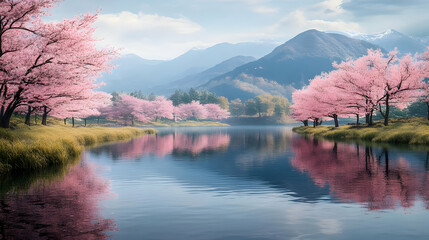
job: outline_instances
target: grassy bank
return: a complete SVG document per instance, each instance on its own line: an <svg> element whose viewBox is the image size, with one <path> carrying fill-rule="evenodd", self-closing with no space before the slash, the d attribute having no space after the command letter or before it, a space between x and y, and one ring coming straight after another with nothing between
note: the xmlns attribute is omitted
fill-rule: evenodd
<svg viewBox="0 0 429 240"><path fill-rule="evenodd" d="M156 131L152 129L126 128L106 128L98 127L82 128L84 127L73 128L70 126L65 126L54 122L47 126L28 126L21 124L15 124L13 129L0 129L0 174L7 172L41 169L54 165L60 165L71 161L79 157L84 147L92 146L109 142L126 140L138 136L145 134L152 134Z"/></svg>
<svg viewBox="0 0 429 240"><path fill-rule="evenodd" d="M297 127L292 130L295 132L304 135L319 137L334 140L354 140L375 142L380 143L401 144L424 145L429 145L429 121L422 118L412 118L408 119L392 119L389 126L384 126L381 121L375 122L375 126L368 126L364 125L358 126L342 126L338 128L331 126L319 126L315 128L311 127Z"/></svg>

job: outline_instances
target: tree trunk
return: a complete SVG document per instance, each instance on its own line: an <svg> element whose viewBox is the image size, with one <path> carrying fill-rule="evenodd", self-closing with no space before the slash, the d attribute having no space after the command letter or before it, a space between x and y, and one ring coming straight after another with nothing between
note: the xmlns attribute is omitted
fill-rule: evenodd
<svg viewBox="0 0 429 240"><path fill-rule="evenodd" d="M2 105L0 109L0 121L3 117L4 113L4 106ZM429 105L428 106L429 108Z"/></svg>
<svg viewBox="0 0 429 240"><path fill-rule="evenodd" d="M47 108L45 105L43 108L42 123L42 125L45 125L46 127L47 123L47 114L48 116Z"/></svg>
<svg viewBox="0 0 429 240"><path fill-rule="evenodd" d="M335 127L339 127L338 116L339 115L334 114L333 116L335 124Z"/></svg>
<svg viewBox="0 0 429 240"><path fill-rule="evenodd" d="M365 119L367 124L370 125L370 118L369 114L365 114Z"/></svg>
<svg viewBox="0 0 429 240"><path fill-rule="evenodd" d="M373 111L372 109L369 115L369 125L372 126L373 124Z"/></svg>
<svg viewBox="0 0 429 240"><path fill-rule="evenodd" d="M87 120L88 119L84 118L84 122L85 128L87 125Z"/></svg>
<svg viewBox="0 0 429 240"><path fill-rule="evenodd" d="M67 125L67 118L64 118L64 125Z"/></svg>
<svg viewBox="0 0 429 240"><path fill-rule="evenodd" d="M32 111L32 107L30 106L28 106L28 107L25 119L25 124L29 126L30 126L31 116Z"/></svg>
<svg viewBox="0 0 429 240"><path fill-rule="evenodd" d="M21 93L22 93L24 89L21 87L19 87L17 92L15 93L13 98L11 102L9 103L7 108L5 110L3 105L1 109L2 114L2 118L0 120L0 126L3 128L9 128L10 126L10 120L16 108L18 107L21 100Z"/></svg>
<svg viewBox="0 0 429 240"><path fill-rule="evenodd" d="M386 102L385 106L386 106L384 117L384 125L387 126L388 126L389 122L390 104L389 106L389 96L386 97Z"/></svg>
<svg viewBox="0 0 429 240"><path fill-rule="evenodd" d="M317 125L318 127L318 118L314 119L313 123L313 127L316 128Z"/></svg>
<svg viewBox="0 0 429 240"><path fill-rule="evenodd" d="M359 116L360 118L359 114L356 114L356 118L357 116L356 121L356 125L357 125L361 124L359 122Z"/></svg>
<svg viewBox="0 0 429 240"><path fill-rule="evenodd" d="M73 116L72 119L72 127L75 127L75 120Z"/></svg>
<svg viewBox="0 0 429 240"><path fill-rule="evenodd" d="M1 127L4 128L10 128L10 120L12 116L13 112L12 110L6 110L3 114L3 118L1 120Z"/></svg>
<svg viewBox="0 0 429 240"><path fill-rule="evenodd" d="M306 121L302 121L305 127L306 126L307 128L308 124L308 120L304 120Z"/></svg>

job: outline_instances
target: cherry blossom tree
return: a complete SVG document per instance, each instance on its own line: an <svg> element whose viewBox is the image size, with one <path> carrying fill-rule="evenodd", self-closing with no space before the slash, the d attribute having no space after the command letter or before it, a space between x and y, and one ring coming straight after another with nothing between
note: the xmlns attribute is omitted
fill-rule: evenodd
<svg viewBox="0 0 429 240"><path fill-rule="evenodd" d="M219 120L220 119L227 119L230 115L230 113L226 110L222 108L217 104L205 104L204 107L206 110L207 114L206 118L209 119Z"/></svg>
<svg viewBox="0 0 429 240"><path fill-rule="evenodd" d="M192 103L186 104L180 104L176 110L176 117L182 120L191 119L189 118L198 119L205 119L207 116L207 111L205 107L198 102L194 101L190 102Z"/></svg>
<svg viewBox="0 0 429 240"><path fill-rule="evenodd" d="M313 120L316 127L317 121L324 117L329 117L334 119L336 127L338 127L338 115L347 116L354 113L359 121L360 114L366 114L367 124L372 125L372 117L375 111L379 111L384 118L384 125L388 125L391 105L400 108L404 108L423 94L425 71L425 63L410 55L406 55L399 59L395 51L388 54L384 54L379 50L368 50L368 54L355 60L351 59L339 64L334 63L334 66L337 70L317 76L312 80L307 88L297 92L293 96L294 107L292 105L292 113L296 120L304 121L309 120Z"/></svg>
<svg viewBox="0 0 429 240"><path fill-rule="evenodd" d="M62 98L72 95L71 89L91 86L102 71L110 69L109 63L116 53L109 49L97 49L93 37L94 28L92 26L98 15L87 14L60 22L45 23L41 18L48 13L48 9L58 2L57 0L25 0L19 1L7 0L0 2L0 103L0 117L1 127L8 128L12 113L22 105L43 105L42 102L58 97Z"/></svg>
<svg viewBox="0 0 429 240"><path fill-rule="evenodd" d="M152 109L151 117L155 119L156 120L160 118L172 119L174 118L173 114L174 110L174 106L172 101L168 100L164 97L162 96L158 96L153 102L152 100L150 106Z"/></svg>

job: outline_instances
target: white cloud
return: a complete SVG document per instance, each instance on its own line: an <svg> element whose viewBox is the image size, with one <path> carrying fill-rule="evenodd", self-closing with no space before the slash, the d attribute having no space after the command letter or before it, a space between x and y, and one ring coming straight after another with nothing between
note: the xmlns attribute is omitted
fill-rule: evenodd
<svg viewBox="0 0 429 240"><path fill-rule="evenodd" d="M256 6L252 7L252 10L257 13L268 14L277 13L279 10L277 8L273 8L265 6L259 5L261 6Z"/></svg>
<svg viewBox="0 0 429 240"><path fill-rule="evenodd" d="M134 53L146 58L157 59L165 59L180 54L196 45L201 45L201 42L193 40L191 36L203 30L200 25L185 18L173 18L154 14L134 13L126 11L120 13L110 14L101 14L97 22L96 37L103 39L103 45L115 46L121 48L123 53Z"/></svg>
<svg viewBox="0 0 429 240"><path fill-rule="evenodd" d="M339 20L331 20L319 19L315 18L311 19L307 18L304 12L300 10L296 10L285 17L279 21L275 24L267 28L268 31L274 33L281 33L287 31L294 35L309 29L316 29L322 31L334 30L335 31L351 31L358 32L362 30L359 24L352 22L347 22Z"/></svg>
<svg viewBox="0 0 429 240"><path fill-rule="evenodd" d="M131 30L136 31L149 31L162 32L182 34L190 34L201 30L201 26L185 18L174 18L156 15L157 14L145 14L140 12L137 14L126 11L116 14L101 14L99 17L99 27L109 27L110 29L114 29L118 31L127 31Z"/></svg>

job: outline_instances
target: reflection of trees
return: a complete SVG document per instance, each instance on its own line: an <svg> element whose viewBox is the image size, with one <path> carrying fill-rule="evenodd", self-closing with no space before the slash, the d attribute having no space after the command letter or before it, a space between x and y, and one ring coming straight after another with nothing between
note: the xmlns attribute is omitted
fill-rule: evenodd
<svg viewBox="0 0 429 240"><path fill-rule="evenodd" d="M117 158L119 157L125 159L134 159L149 154L155 154L161 156L174 153L184 153L195 156L204 151L219 150L228 146L230 141L230 138L228 134L221 133L211 134L197 134L191 135L179 133L171 133L173 134L161 135L146 135L140 138L124 143L119 143L114 145L106 146L93 150L93 152L99 151L99 153L104 152L109 152L113 157Z"/></svg>
<svg viewBox="0 0 429 240"><path fill-rule="evenodd" d="M389 157L388 149L384 149L376 155L371 147L352 146L344 144L339 144L325 141L321 142L314 140L307 140L302 138L298 138L293 140L292 147L297 156L291 161L294 167L304 172L308 172L313 181L321 186L328 184L334 195L343 201L351 201L365 203L369 209L387 209L394 208L398 205L405 207L409 207L413 205L416 199L420 197L429 197L428 184L428 174L411 168L407 160L403 158L399 158L392 161Z"/></svg>
<svg viewBox="0 0 429 240"><path fill-rule="evenodd" d="M30 188L27 194L11 193L5 195L0 198L0 234L2 239L103 239L107 238L105 232L116 229L111 219L104 219L97 211L97 204L101 197L105 197L110 191L108 182L96 174L94 166L82 163L71 168L64 178L51 184L44 184Z"/></svg>
<svg viewBox="0 0 429 240"><path fill-rule="evenodd" d="M239 136L239 137L233 139L234 143L240 143L238 144L244 143L248 149L262 153L282 153L286 152L289 145L290 138L291 134L289 130L280 130L273 132L267 132L263 131L247 133Z"/></svg>

